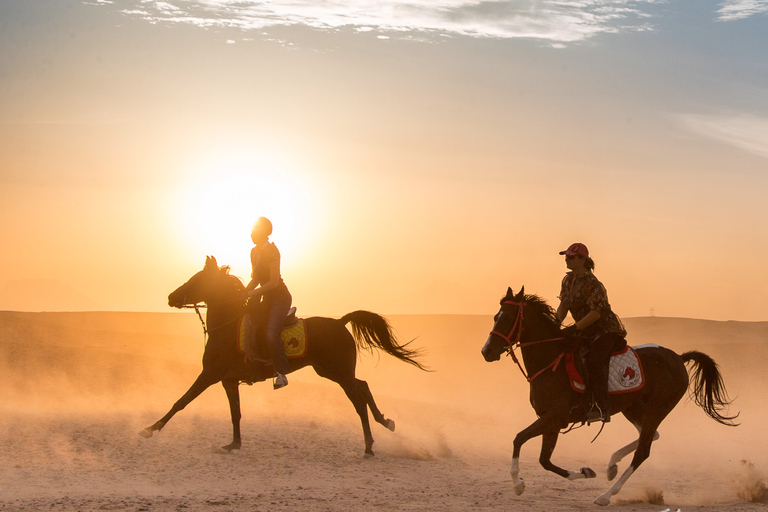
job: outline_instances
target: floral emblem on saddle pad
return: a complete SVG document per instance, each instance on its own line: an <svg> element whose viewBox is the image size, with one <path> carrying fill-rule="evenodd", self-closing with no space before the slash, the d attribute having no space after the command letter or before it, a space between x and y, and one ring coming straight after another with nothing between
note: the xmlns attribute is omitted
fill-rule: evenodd
<svg viewBox="0 0 768 512"><path fill-rule="evenodd" d="M635 351L632 347L627 346L625 349L612 355L609 373L609 392L614 393L619 393L638 390L643 387L644 383L642 368L638 357Z"/></svg>

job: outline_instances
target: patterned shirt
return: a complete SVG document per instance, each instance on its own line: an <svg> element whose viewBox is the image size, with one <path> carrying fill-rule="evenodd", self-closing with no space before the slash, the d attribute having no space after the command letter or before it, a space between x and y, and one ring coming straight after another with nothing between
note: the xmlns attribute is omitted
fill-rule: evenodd
<svg viewBox="0 0 768 512"><path fill-rule="evenodd" d="M593 310L600 312L600 318L582 332L591 340L595 340L605 334L614 333L623 337L626 336L626 331L620 319L612 310L608 301L607 292L603 284L597 279L593 273L589 271L578 276L572 272L567 273L563 280L559 298L577 323Z"/></svg>

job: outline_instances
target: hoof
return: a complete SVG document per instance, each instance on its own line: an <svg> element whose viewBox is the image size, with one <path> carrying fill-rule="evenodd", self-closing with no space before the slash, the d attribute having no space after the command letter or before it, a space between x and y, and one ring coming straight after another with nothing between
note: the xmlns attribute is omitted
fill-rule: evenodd
<svg viewBox="0 0 768 512"><path fill-rule="evenodd" d="M229 454L240 449L240 446L235 444L228 444L217 449L221 453Z"/></svg>
<svg viewBox="0 0 768 512"><path fill-rule="evenodd" d="M596 474L591 468L587 467L583 467L580 472L584 475L585 478L595 478Z"/></svg>
<svg viewBox="0 0 768 512"><path fill-rule="evenodd" d="M597 498L594 502L596 504L602 506L607 506L610 502L610 498L601 495L601 496Z"/></svg>
<svg viewBox="0 0 768 512"><path fill-rule="evenodd" d="M393 420L389 419L387 421L386 428L393 432L395 431L395 423Z"/></svg>
<svg viewBox="0 0 768 512"><path fill-rule="evenodd" d="M522 479L520 479L518 483L513 486L513 488L515 492L518 496L522 494L523 493L525 489L525 485Z"/></svg>
<svg viewBox="0 0 768 512"><path fill-rule="evenodd" d="M614 465L611 466L607 468L607 478L610 482L611 481L617 476L618 470L618 466L614 464Z"/></svg>
<svg viewBox="0 0 768 512"><path fill-rule="evenodd" d="M148 428L145 428L138 432L138 436L139 435L144 438L151 438L153 435L153 431Z"/></svg>
<svg viewBox="0 0 768 512"><path fill-rule="evenodd" d="M372 451L366 451L364 455L364 459L369 459L374 457L374 452Z"/></svg>

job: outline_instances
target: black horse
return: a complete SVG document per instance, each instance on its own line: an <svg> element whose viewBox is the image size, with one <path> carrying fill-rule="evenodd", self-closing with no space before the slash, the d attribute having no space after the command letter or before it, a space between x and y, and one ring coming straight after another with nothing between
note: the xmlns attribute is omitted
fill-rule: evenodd
<svg viewBox="0 0 768 512"><path fill-rule="evenodd" d="M561 323L553 309L537 296L524 294L524 288L516 295L510 288L501 302L501 308L494 319L494 327L481 351L487 362L497 361L504 352L509 352L517 362L513 350L519 345L530 385L530 400L539 418L515 437L511 473L515 491L519 496L524 490L524 482L519 476L519 456L522 445L532 437L543 436L539 461L544 468L570 480L596 477L595 472L588 467L574 472L555 466L550 460L560 431L571 423L581 422L584 415L582 395L571 389L563 358L572 343L561 335ZM622 413L639 431L638 439L613 453L607 467L608 480L613 480L618 472L617 462L634 450L632 462L617 481L594 501L600 505L607 505L637 468L649 457L652 441L659 439L657 428L685 394L689 384L689 376L685 365L692 362L692 397L708 416L721 424L735 426L732 421L738 416L725 416L722 411L730 404L717 364L707 355L697 351L690 351L680 355L663 347L653 345L636 350L642 364L646 383L639 391L612 395L610 414Z"/></svg>
<svg viewBox="0 0 768 512"><path fill-rule="evenodd" d="M159 421L138 433L147 439L164 427L169 420L211 385L221 382L228 396L233 427L233 441L221 449L228 451L241 448L239 386L241 382L251 383L270 379L273 375L272 367L246 362L237 347L238 325L245 311L243 300L245 289L240 279L229 274L229 267L219 267L214 257L208 257L203 269L170 294L168 300L170 306L178 308L203 301L207 306L208 339L203 356L203 370L189 389ZM395 423L383 415L377 407L367 383L355 377L358 350L382 349L395 357L420 369L425 369L417 359L418 351L409 349L408 343L400 345L386 319L377 314L365 311L356 311L337 319L314 317L306 319L308 347L305 357L290 360L292 371L311 365L317 374L338 383L351 401L362 422L365 441L365 456L371 458L373 441L368 416L368 407L377 422L394 431ZM355 337L345 328L346 324L350 324Z"/></svg>

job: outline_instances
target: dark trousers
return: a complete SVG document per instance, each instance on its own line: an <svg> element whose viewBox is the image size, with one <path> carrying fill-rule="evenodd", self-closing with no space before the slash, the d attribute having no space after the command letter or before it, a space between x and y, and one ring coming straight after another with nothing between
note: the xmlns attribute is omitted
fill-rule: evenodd
<svg viewBox="0 0 768 512"><path fill-rule="evenodd" d="M269 349L275 372L285 375L291 371L290 365L286 356L281 335L285 320L292 303L292 295L286 290L274 296L266 298L249 310L250 320L255 324L253 329L254 337L263 335Z"/></svg>
<svg viewBox="0 0 768 512"><path fill-rule="evenodd" d="M623 349L626 344L626 340L620 335L613 333L609 333L601 336L591 343L587 359L590 389L596 403L603 410L607 410L609 406L608 377L609 363L612 352Z"/></svg>

